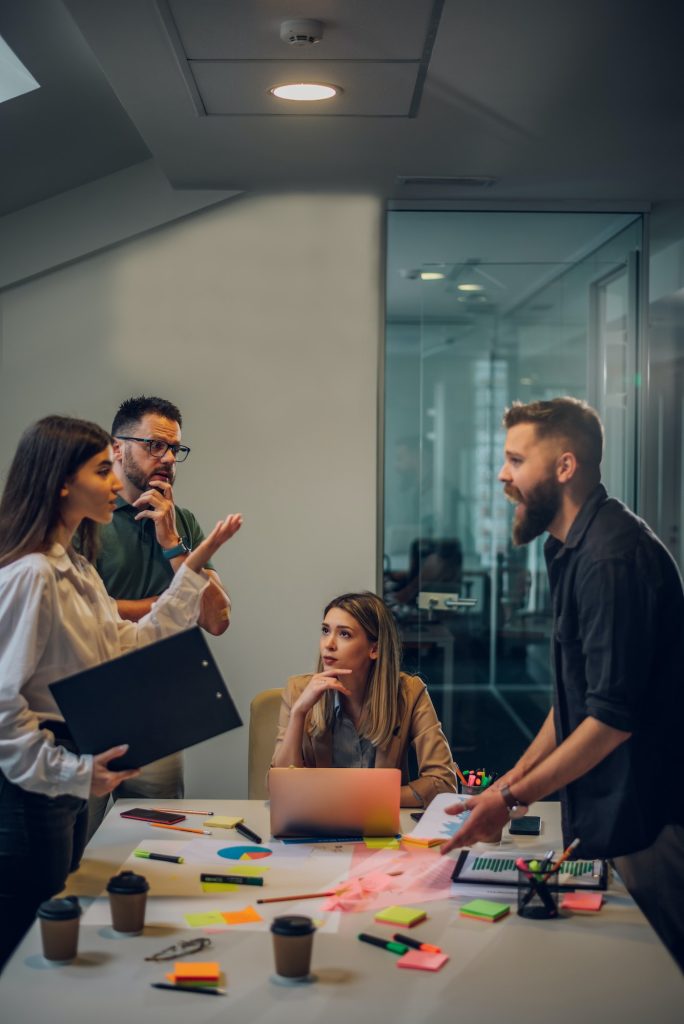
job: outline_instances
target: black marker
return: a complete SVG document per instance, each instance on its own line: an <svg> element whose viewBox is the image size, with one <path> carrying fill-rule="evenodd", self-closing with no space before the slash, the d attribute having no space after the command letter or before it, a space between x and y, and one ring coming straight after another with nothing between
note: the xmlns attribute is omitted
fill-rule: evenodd
<svg viewBox="0 0 684 1024"><path fill-rule="evenodd" d="M399 954L403 954L409 951L409 948L406 944L373 936L366 933L358 933L358 939L362 941L379 947L391 952Z"/></svg>
<svg viewBox="0 0 684 1024"><path fill-rule="evenodd" d="M179 991L196 994L205 994L215 996L221 996L226 994L226 990L220 988L198 987L185 986L177 984L167 983L152 983L151 987L158 989L170 990L178 992Z"/></svg>
<svg viewBox="0 0 684 1024"><path fill-rule="evenodd" d="M262 838L243 824L239 823L235 825L235 830L245 837L258 844L262 844Z"/></svg>
<svg viewBox="0 0 684 1024"><path fill-rule="evenodd" d="M200 877L202 882L213 883L225 883L263 886L263 878L258 876L230 875L202 873Z"/></svg>

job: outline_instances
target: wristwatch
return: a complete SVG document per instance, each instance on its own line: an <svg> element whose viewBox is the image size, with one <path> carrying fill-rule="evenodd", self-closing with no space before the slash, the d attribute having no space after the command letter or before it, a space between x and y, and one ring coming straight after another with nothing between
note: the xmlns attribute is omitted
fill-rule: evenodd
<svg viewBox="0 0 684 1024"><path fill-rule="evenodd" d="M168 560L172 559L180 555L189 554L190 550L182 540L176 545L167 549L162 549L163 557Z"/></svg>
<svg viewBox="0 0 684 1024"><path fill-rule="evenodd" d="M503 799L508 809L509 819L517 819L522 817L528 812L528 806L521 803L511 792L507 784L505 784L498 790Z"/></svg>

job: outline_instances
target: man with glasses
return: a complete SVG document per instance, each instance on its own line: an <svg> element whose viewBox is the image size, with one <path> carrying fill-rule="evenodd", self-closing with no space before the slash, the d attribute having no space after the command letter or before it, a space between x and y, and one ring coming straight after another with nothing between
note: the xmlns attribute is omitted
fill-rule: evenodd
<svg viewBox="0 0 684 1024"><path fill-rule="evenodd" d="M136 621L149 612L158 596L165 590L191 550L203 540L203 533L192 512L175 504L173 489L177 464L184 462L191 449L181 443L182 415L174 404L162 398L145 395L123 401L115 416L112 427L114 459L114 469L122 484L112 522L101 530L102 549L96 565L108 592L116 601L121 617ZM182 755L178 753L147 766L117 797L160 799L183 797ZM220 635L229 627L230 601L215 570L209 566L205 571L211 582L203 594L199 624L212 635ZM92 834L104 815L106 800L95 798L90 806L90 830Z"/></svg>

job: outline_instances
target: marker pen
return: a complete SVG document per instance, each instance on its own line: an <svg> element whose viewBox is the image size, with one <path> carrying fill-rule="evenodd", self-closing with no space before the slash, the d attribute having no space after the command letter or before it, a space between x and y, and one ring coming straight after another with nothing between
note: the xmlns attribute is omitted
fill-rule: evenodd
<svg viewBox="0 0 684 1024"><path fill-rule="evenodd" d="M141 850L134 851L134 856L141 858L163 861L180 864L184 863L184 858L180 856L167 855Z"/></svg>
<svg viewBox="0 0 684 1024"><path fill-rule="evenodd" d="M256 876L212 874L208 873L201 873L200 878L202 882L213 883L223 883L248 885L263 886L263 878Z"/></svg>
<svg viewBox="0 0 684 1024"><path fill-rule="evenodd" d="M417 940L415 938L398 933L397 933L392 936L393 941L404 944L414 949L434 953L441 953L442 951L440 947Z"/></svg>
<svg viewBox="0 0 684 1024"><path fill-rule="evenodd" d="M364 933L359 933L357 937L362 941L379 947L391 952L398 954L403 954L408 952L409 948L407 944L384 939Z"/></svg>

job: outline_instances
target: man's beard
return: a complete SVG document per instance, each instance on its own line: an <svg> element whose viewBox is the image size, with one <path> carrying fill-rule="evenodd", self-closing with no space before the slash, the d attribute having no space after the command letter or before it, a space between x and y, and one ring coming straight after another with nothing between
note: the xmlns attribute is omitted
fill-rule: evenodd
<svg viewBox="0 0 684 1024"><path fill-rule="evenodd" d="M522 504L524 507L520 516L514 518L512 526L512 538L515 546L525 545L546 531L559 511L561 500L561 492L559 484L552 476L537 485L527 496ZM506 488L506 494L519 500L522 496L518 490Z"/></svg>
<svg viewBox="0 0 684 1024"><path fill-rule="evenodd" d="M132 485L138 489L141 493L149 489L150 485L149 480L156 475L164 476L168 473L167 479L172 484L175 476L175 468L172 466L163 469L160 467L147 475L144 474L139 466L135 461L129 450L125 450L123 456L122 464L123 474Z"/></svg>

